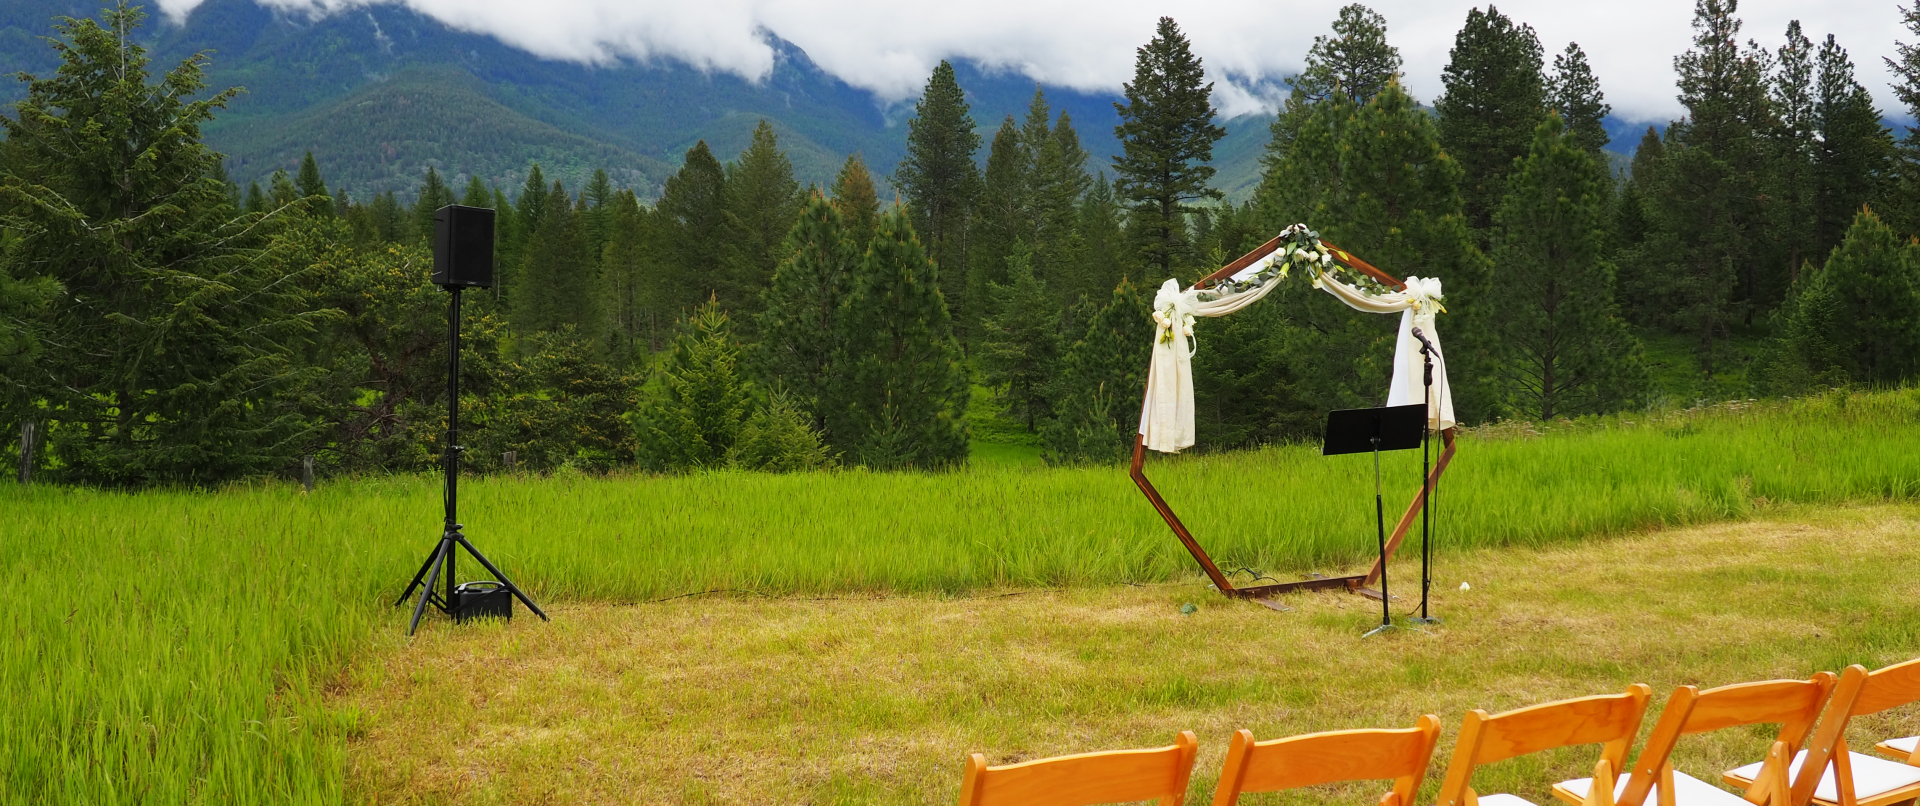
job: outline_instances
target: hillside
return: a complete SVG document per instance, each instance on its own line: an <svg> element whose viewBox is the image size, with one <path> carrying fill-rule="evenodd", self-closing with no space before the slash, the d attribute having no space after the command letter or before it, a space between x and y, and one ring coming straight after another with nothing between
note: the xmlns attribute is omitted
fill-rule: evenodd
<svg viewBox="0 0 1920 806"><path fill-rule="evenodd" d="M769 37L777 55L772 73L758 82L669 61L590 65L542 59L483 35L459 31L395 3L355 6L319 17L274 8L257 0L206 0L179 25L152 19L144 33L160 70L201 51L210 53L209 79L216 88L239 86L246 90L206 132L209 143L229 155L230 173L242 185L297 166L302 154L312 149L329 181L358 197L390 190L409 195L430 164L459 184L472 174L516 192L530 161L576 190L595 167L607 168L617 182L652 197L691 145L704 138L723 160L740 153L759 119L772 122L801 182L826 185L849 153L861 153L883 183L903 156L912 101L888 103L823 71L797 46ZM56 15L81 15L98 6L79 0L10 0L0 8L0 60L30 72L49 72L56 63L44 41ZM1023 120L1036 83L1021 74L959 62L955 67L985 146L1007 115ZM1246 200L1257 183L1269 118L1254 114L1222 122L1230 134L1215 148L1216 185L1235 201ZM1089 170L1110 172L1118 96L1050 87L1045 89L1053 111L1069 114L1092 157ZM23 86L0 83L0 104L20 98ZM1629 151L1636 138L1614 146Z"/></svg>

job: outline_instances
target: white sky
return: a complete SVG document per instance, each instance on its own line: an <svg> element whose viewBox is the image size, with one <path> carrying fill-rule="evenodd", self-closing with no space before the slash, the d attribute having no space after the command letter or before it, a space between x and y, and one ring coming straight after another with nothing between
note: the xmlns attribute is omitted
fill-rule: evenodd
<svg viewBox="0 0 1920 806"><path fill-rule="evenodd" d="M962 58L1018 71L1050 85L1114 92L1131 77L1135 48L1151 39L1158 16L1175 16L1216 82L1216 104L1228 117L1271 108L1280 77L1298 70L1314 36L1327 33L1341 0L1221 0L1181 3L1141 0L692 0L260 0L286 8L337 11L376 2L403 2L456 28L488 34L543 57L589 62L668 58L756 79L768 73L773 55L759 32L766 29L798 45L826 70L889 101L917 94L933 65L943 58ZM1683 0L1512 0L1497 5L1504 14L1535 27L1549 56L1577 40L1586 52L1616 115L1632 120L1665 120L1678 115L1671 60L1690 45L1692 4ZM1788 21L1797 17L1816 44L1831 32L1853 56L1858 77L1890 117L1906 117L1888 88L1891 77L1880 58L1894 53L1894 42L1916 40L1901 27L1897 0L1748 0L1740 5L1744 35L1771 49L1780 45ZM1473 1L1377 0L1368 4L1388 18L1389 38L1405 59L1406 82L1421 101L1433 100L1455 35ZM159 6L177 19L203 0L158 0Z"/></svg>

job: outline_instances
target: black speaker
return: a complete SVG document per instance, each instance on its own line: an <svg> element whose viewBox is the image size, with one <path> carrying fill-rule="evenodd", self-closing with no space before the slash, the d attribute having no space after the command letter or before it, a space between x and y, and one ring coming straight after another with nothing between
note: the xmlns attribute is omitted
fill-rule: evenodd
<svg viewBox="0 0 1920 806"><path fill-rule="evenodd" d="M444 287L468 287L489 288L493 283L493 260L495 213L494 209L449 205L435 211L433 283Z"/></svg>

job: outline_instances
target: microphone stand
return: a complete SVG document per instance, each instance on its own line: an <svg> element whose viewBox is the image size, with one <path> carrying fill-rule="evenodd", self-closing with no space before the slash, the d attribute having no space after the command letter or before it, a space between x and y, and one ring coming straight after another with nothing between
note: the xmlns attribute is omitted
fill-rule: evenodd
<svg viewBox="0 0 1920 806"><path fill-rule="evenodd" d="M1441 620L1429 616L1429 598L1431 583L1431 527L1429 509L1432 495L1430 461L1430 445L1434 421L1437 415L1434 405L1432 389L1433 381L1433 344L1416 327L1412 331L1422 344L1424 398L1429 416L1423 424L1424 433L1422 440L1423 462L1421 510L1422 516L1422 591L1420 616L1411 620L1424 624L1438 624Z"/></svg>

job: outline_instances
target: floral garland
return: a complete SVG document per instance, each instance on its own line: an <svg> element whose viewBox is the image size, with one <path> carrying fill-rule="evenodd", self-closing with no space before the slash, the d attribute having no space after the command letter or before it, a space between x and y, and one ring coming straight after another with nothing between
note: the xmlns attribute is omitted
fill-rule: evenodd
<svg viewBox="0 0 1920 806"><path fill-rule="evenodd" d="M1331 272L1338 280L1376 296L1392 290L1370 275L1353 269L1347 262L1348 255L1323 243L1318 232L1300 223L1288 227L1280 233L1282 241L1270 260L1256 273L1243 279L1228 278L1202 291L1216 298L1259 288L1275 280L1286 280L1296 265L1308 272L1314 288L1320 288L1323 276Z"/></svg>
<svg viewBox="0 0 1920 806"><path fill-rule="evenodd" d="M1288 227L1280 233L1281 244L1259 266L1253 274L1239 279L1228 277L1208 287L1193 289L1195 295L1215 299L1259 289L1277 280L1285 281L1296 266L1308 273L1314 288L1322 288L1323 279L1329 276L1370 296L1392 293L1392 289L1373 276L1355 269L1350 264L1351 256L1324 243L1317 232L1301 222ZM1191 338L1194 316L1184 302L1176 299L1156 308L1152 317L1159 326L1161 343L1171 343L1176 329ZM1434 307L1441 312L1440 298L1436 293L1432 297Z"/></svg>

